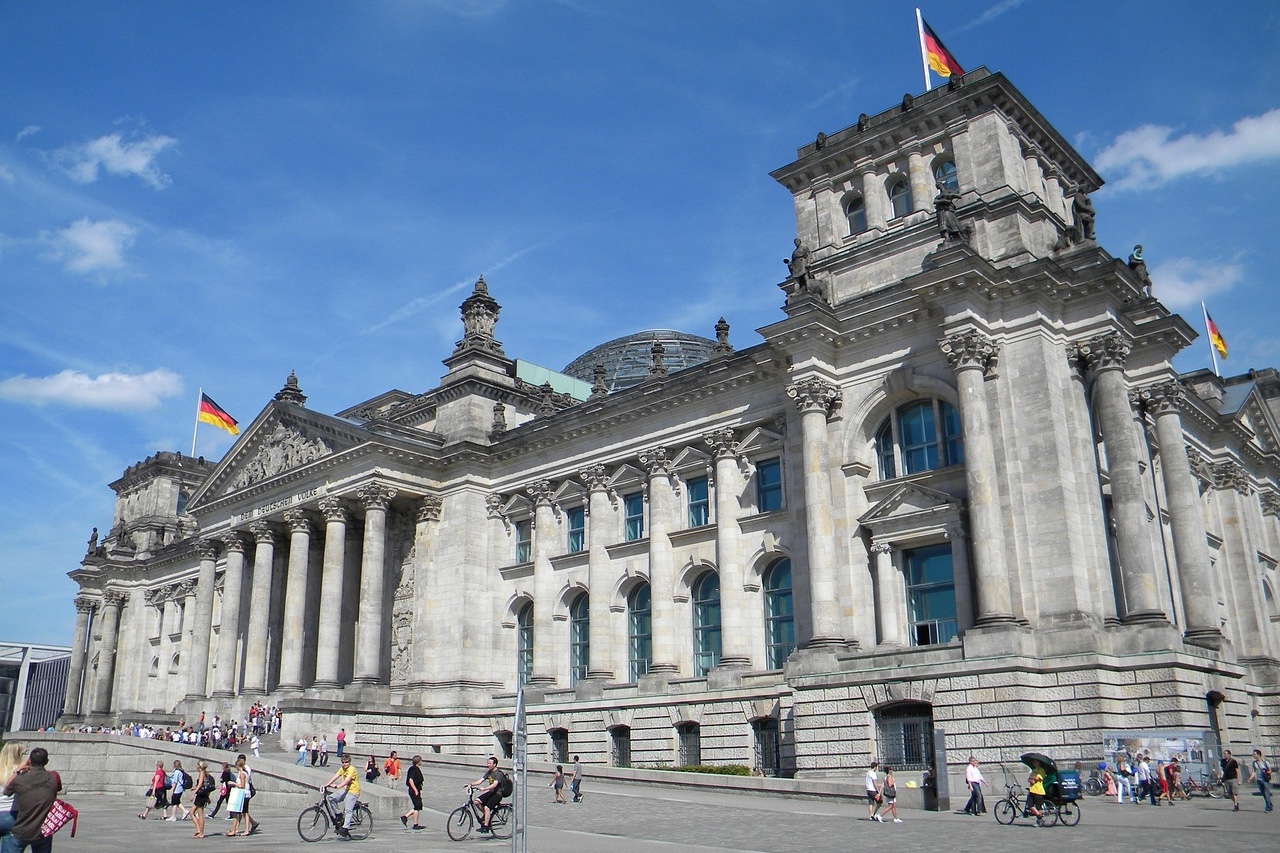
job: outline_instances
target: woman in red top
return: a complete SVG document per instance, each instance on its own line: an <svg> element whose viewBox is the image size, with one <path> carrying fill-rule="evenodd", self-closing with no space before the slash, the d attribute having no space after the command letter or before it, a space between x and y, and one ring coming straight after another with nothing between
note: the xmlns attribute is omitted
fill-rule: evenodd
<svg viewBox="0 0 1280 853"><path fill-rule="evenodd" d="M154 797L154 803L145 807L138 817L145 820L154 807L162 812L169 806L167 798L167 777L163 761L157 761L156 768L153 774L150 786L147 791L148 796Z"/></svg>

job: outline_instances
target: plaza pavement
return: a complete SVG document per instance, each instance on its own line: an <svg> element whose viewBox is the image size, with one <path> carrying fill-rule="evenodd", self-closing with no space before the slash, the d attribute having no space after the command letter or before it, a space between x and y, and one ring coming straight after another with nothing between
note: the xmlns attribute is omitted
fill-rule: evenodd
<svg viewBox="0 0 1280 853"><path fill-rule="evenodd" d="M1280 818L1263 813L1260 797L1243 795L1241 813L1232 813L1230 800L1195 799L1169 806L1119 804L1104 798L1086 798L1081 821L1077 827L1036 828L1025 820L1008 827L997 824L991 816L971 817L956 813L904 812L902 824L868 822L865 802L796 799L756 795L691 792L586 780L584 804L553 805L545 779L530 779L528 850L543 853L714 853L719 850L770 853L842 853L862 849L886 849L898 853L941 850L1025 853L1029 849L1118 849L1137 846L1242 853L1274 848ZM193 840L191 822L139 821L136 816L143 798L68 791L68 800L80 809L79 833L73 840L65 828L55 839L54 850L90 853L144 853L148 851L243 851L324 850L354 845L378 850L464 853L509 850L512 842L475 838L455 844L444 833L445 815L463 801L464 774L433 769L427 773L425 831L407 832L397 822L377 818L372 836L361 843L336 839L332 834L317 844L304 843L296 833L297 809L253 809L263 828L250 838L228 838L220 834L230 825L222 816L208 821L208 838Z"/></svg>

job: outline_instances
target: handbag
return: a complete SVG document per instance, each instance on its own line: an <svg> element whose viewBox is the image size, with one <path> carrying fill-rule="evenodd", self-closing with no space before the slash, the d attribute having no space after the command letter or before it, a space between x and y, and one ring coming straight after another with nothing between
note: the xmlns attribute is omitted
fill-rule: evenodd
<svg viewBox="0 0 1280 853"><path fill-rule="evenodd" d="M896 798L897 791L896 790L896 785L890 785L883 788L883 796L889 798Z"/></svg>
<svg viewBox="0 0 1280 853"><path fill-rule="evenodd" d="M69 822L71 823L71 837L75 837L78 819L78 812L74 807L62 800L56 799L42 822L40 831L42 837L51 838L55 833Z"/></svg>
<svg viewBox="0 0 1280 853"><path fill-rule="evenodd" d="M212 793L217 786L212 777L206 774L203 781L196 792L198 794L207 795Z"/></svg>
<svg viewBox="0 0 1280 853"><path fill-rule="evenodd" d="M228 808L230 812L243 812L246 799L246 793L244 788L236 787L231 790Z"/></svg>

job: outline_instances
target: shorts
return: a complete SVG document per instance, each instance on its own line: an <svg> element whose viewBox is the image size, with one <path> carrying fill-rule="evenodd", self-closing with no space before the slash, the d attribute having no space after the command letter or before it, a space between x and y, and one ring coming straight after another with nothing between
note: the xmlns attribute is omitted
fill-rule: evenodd
<svg viewBox="0 0 1280 853"><path fill-rule="evenodd" d="M171 793L170 795L169 804L172 808L180 805L182 795L182 791L177 793Z"/></svg>
<svg viewBox="0 0 1280 853"><path fill-rule="evenodd" d="M1028 794L1026 801L1026 806L1028 809L1037 808L1037 809L1045 803L1045 794L1032 794Z"/></svg>
<svg viewBox="0 0 1280 853"><path fill-rule="evenodd" d="M423 809L423 802L420 794L409 791L408 794L414 811L419 811Z"/></svg>
<svg viewBox="0 0 1280 853"><path fill-rule="evenodd" d="M1237 779L1223 780L1225 796L1230 797L1235 797L1238 795L1239 787L1239 783Z"/></svg>
<svg viewBox="0 0 1280 853"><path fill-rule="evenodd" d="M496 788L481 795L477 798L481 805L492 809L498 805L503 798Z"/></svg>
<svg viewBox="0 0 1280 853"><path fill-rule="evenodd" d="M866 793L868 804L873 805L880 801L880 796L875 790L867 790Z"/></svg>

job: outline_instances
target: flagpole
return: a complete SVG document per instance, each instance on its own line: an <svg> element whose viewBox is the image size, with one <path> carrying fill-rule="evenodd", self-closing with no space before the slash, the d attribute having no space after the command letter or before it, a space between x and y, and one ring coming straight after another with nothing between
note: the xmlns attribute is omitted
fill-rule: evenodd
<svg viewBox="0 0 1280 853"><path fill-rule="evenodd" d="M917 21L918 35L920 46L925 86L925 92L931 91L931 83L928 60L927 49L925 41L921 10L917 7L915 11Z"/></svg>
<svg viewBox="0 0 1280 853"><path fill-rule="evenodd" d="M1213 336L1210 327L1210 323L1205 304L1203 300L1201 302L1204 325L1206 332L1206 339L1210 349L1211 359L1213 370L1216 376L1221 376L1216 357L1216 348L1213 341Z"/></svg>
<svg viewBox="0 0 1280 853"><path fill-rule="evenodd" d="M203 399L202 387L198 389L197 402L197 410L193 432L191 455L194 459L196 450L196 439L198 431L199 423L200 406Z"/></svg>

